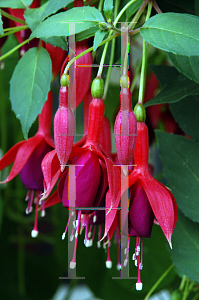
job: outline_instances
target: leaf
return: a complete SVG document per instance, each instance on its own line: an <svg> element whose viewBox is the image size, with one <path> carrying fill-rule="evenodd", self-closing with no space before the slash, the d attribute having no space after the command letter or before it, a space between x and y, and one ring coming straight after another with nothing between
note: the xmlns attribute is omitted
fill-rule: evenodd
<svg viewBox="0 0 199 300"><path fill-rule="evenodd" d="M93 45L93 50L96 51L96 50L101 42L102 42L104 38L107 33L106 31L103 31L99 29L95 34Z"/></svg>
<svg viewBox="0 0 199 300"><path fill-rule="evenodd" d="M126 15L128 19L129 18L139 9L143 2L143 0L137 0L129 6L126 11ZM127 3L130 1L125 1L127 5Z"/></svg>
<svg viewBox="0 0 199 300"><path fill-rule="evenodd" d="M174 265L184 274L189 278L199 283L199 259L198 261L199 253L199 224L193 222L187 218L179 211L179 214L177 224L173 234L172 239L173 248L170 252Z"/></svg>
<svg viewBox="0 0 199 300"><path fill-rule="evenodd" d="M199 222L199 201L198 197L199 193L199 162L198 158L199 148L199 144L196 142L185 137L166 133L160 131L156 131L159 146L160 156L163 166L164 175L167 181L168 186L171 190L176 200L178 206L185 215L194 221Z"/></svg>
<svg viewBox="0 0 199 300"><path fill-rule="evenodd" d="M24 9L31 5L31 2L32 4L33 0L0 0L0 7L5 7L16 8L20 8Z"/></svg>
<svg viewBox="0 0 199 300"><path fill-rule="evenodd" d="M41 111L44 104L47 99L47 94L50 89L50 85L52 76L52 66L50 57L46 49L42 48L33 48L29 49L19 61L13 73L10 84L10 96L11 100L12 108L21 123L24 136L27 139L30 127L38 115Z"/></svg>
<svg viewBox="0 0 199 300"><path fill-rule="evenodd" d="M199 83L199 70L198 66L199 62L199 55L190 56L176 55L172 53L167 53L168 56L171 61L178 71L182 73L192 80L198 83Z"/></svg>
<svg viewBox="0 0 199 300"><path fill-rule="evenodd" d="M103 10L106 17L108 21L112 19L113 4L113 0L105 0L104 3Z"/></svg>
<svg viewBox="0 0 199 300"><path fill-rule="evenodd" d="M199 108L199 98L194 96L188 96L182 100L177 103L173 103L169 106L172 113L176 121L185 133L192 138L197 140L198 142L199 140L198 122Z"/></svg>
<svg viewBox="0 0 199 300"><path fill-rule="evenodd" d="M67 41L65 37L60 37L54 36L56 37L51 37L47 39L43 38L42 39L44 42L49 43L55 47L58 47L64 50L68 51L68 45Z"/></svg>
<svg viewBox="0 0 199 300"><path fill-rule="evenodd" d="M176 54L188 56L198 55L199 41L199 17L192 15L187 14L171 13L161 13L163 14L158 14L150 18L143 26L140 30L142 37L150 44L157 48Z"/></svg>
<svg viewBox="0 0 199 300"><path fill-rule="evenodd" d="M35 37L42 38L48 38L52 36L68 36L72 34L81 32L86 30L96 25L100 22L104 21L102 14L96 8L92 7L76 7L69 10L55 15L50 17L46 20L45 20L35 29L31 35L31 38ZM74 32L69 31L69 23L76 23L75 26Z"/></svg>
<svg viewBox="0 0 199 300"><path fill-rule="evenodd" d="M3 27L2 17L0 13L0 35L3 35L4 34Z"/></svg>
<svg viewBox="0 0 199 300"><path fill-rule="evenodd" d="M43 19L50 15L55 13L60 9L67 6L69 4L73 2L73 0L50 0L47 2L48 4L43 14Z"/></svg>
<svg viewBox="0 0 199 300"><path fill-rule="evenodd" d="M48 3L45 3L45 4L38 8L30 9L26 10L24 14L24 15L26 22L32 31L40 24L43 19L43 14L46 7Z"/></svg>
<svg viewBox="0 0 199 300"><path fill-rule="evenodd" d="M99 27L98 25L93 27L92 27L84 31L77 34L76 37L76 41L81 41L90 37L94 36L97 31L98 31Z"/></svg>
<svg viewBox="0 0 199 300"><path fill-rule="evenodd" d="M198 95L199 93L199 85L193 81L192 81L182 74L179 74L175 79L174 81L169 81L169 83L163 87L161 91L158 94L158 95L146 103L145 102L145 107L146 107L157 104L168 103L178 102L180 100L190 95Z"/></svg>

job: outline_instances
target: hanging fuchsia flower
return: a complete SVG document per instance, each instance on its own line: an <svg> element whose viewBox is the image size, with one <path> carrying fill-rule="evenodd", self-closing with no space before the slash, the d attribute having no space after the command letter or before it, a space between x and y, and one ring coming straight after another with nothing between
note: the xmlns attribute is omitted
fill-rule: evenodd
<svg viewBox="0 0 199 300"><path fill-rule="evenodd" d="M4 155L0 161L0 171L14 162L11 170L7 178L1 183L5 183L11 181L15 176L19 174L22 182L25 186L28 191L26 198L28 205L26 211L27 214L32 212L32 206L34 198L34 194L36 193L36 221L37 221L37 213L38 204L40 196L44 189L43 182L43 175L41 165L42 160L47 153L54 148L54 143L50 133L52 112L52 94L53 93L49 92L48 99L45 104L39 117L39 127L38 131L35 136L26 140L22 141L18 143L14 146ZM35 226L33 232L32 230L32 235L35 236L38 234L37 227L37 223L35 221ZM42 215L45 213L42 211Z"/></svg>
<svg viewBox="0 0 199 300"><path fill-rule="evenodd" d="M136 249L133 258L138 269L138 280L136 286L137 291L142 289L142 284L140 278L140 271L142 268L142 237L150 237L153 223L155 217L161 228L171 247L171 237L177 221L178 212L176 202L170 190L153 178L148 169L148 153L149 149L148 130L143 120L139 120L139 114L135 113L138 121L137 126L137 137L134 155L134 168L130 175L121 182L121 192L112 204L107 197L106 201L107 213L106 213L105 236L109 233L110 238L117 226L117 211L113 208L117 208L120 202L121 195L129 188L130 199L129 204L130 209L129 214L129 231L128 246L130 242L130 236L136 236ZM127 254L127 260L128 258L128 252Z"/></svg>

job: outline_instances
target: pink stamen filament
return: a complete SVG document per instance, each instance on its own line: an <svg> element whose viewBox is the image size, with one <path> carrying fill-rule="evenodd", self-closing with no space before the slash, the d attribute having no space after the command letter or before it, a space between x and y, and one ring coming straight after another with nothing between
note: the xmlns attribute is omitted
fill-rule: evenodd
<svg viewBox="0 0 199 300"><path fill-rule="evenodd" d="M36 203L35 216L34 227L31 233L31 236L34 238L38 236L38 226L37 228L38 220L38 212L39 196L39 191L37 191L36 200L37 200ZM33 197L34 195L34 190L33 192Z"/></svg>
<svg viewBox="0 0 199 300"><path fill-rule="evenodd" d="M130 236L128 236L128 239L126 251L126 258L124 262L124 267L126 267L128 262L129 253L130 243Z"/></svg>
<svg viewBox="0 0 199 300"><path fill-rule="evenodd" d="M29 196L27 193L28 199L26 201L28 200L28 204L26 210L26 214L28 214L32 212L32 208L34 196L34 190L30 190L29 192Z"/></svg>
<svg viewBox="0 0 199 300"><path fill-rule="evenodd" d="M100 242L101 238L102 227L101 223L99 226L98 233L98 240L97 245L99 249L101 246Z"/></svg>
<svg viewBox="0 0 199 300"><path fill-rule="evenodd" d="M110 242L108 242L107 247L107 256L106 267L110 269L111 267L112 269L112 263L110 255Z"/></svg>
<svg viewBox="0 0 199 300"><path fill-rule="evenodd" d="M81 215L81 211L82 210L78 211L78 224L76 229L75 238L75 245L73 255L72 261L70 263L70 268L73 269L76 267L76 257L77 245L79 233L80 223Z"/></svg>
<svg viewBox="0 0 199 300"><path fill-rule="evenodd" d="M71 218L73 212L71 212L69 216L69 217L64 233L62 235L62 239L65 239L65 236L67 232L68 228Z"/></svg>

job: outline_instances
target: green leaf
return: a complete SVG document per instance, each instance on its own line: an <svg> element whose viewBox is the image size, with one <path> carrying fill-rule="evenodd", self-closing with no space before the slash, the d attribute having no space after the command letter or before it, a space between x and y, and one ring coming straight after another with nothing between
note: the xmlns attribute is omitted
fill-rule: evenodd
<svg viewBox="0 0 199 300"><path fill-rule="evenodd" d="M160 131L156 131L159 146L160 156L163 166L164 175L167 181L169 188L171 188L173 194L176 200L178 206L185 215L194 221L199 222L199 202L198 198L199 192L199 161L198 157L199 151L199 144L193 140L191 140L183 136L176 135L165 133Z"/></svg>
<svg viewBox="0 0 199 300"><path fill-rule="evenodd" d="M47 39L43 38L42 39L44 42L49 43L55 47L59 47L64 50L68 51L68 45L67 41L65 37L59 37L55 36L57 37L51 37Z"/></svg>
<svg viewBox="0 0 199 300"><path fill-rule="evenodd" d="M103 7L104 13L108 21L111 20L112 20L113 3L113 0L106 0L104 1L104 5Z"/></svg>
<svg viewBox="0 0 199 300"><path fill-rule="evenodd" d="M5 7L16 8L20 8L24 9L31 5L31 2L32 4L33 0L0 0L0 7Z"/></svg>
<svg viewBox="0 0 199 300"><path fill-rule="evenodd" d="M182 74L179 74L175 79L174 81L169 81L169 83L163 87L161 91L158 94L158 95L146 103L145 106L146 107L157 104L168 103L178 102L179 101L187 96L192 95L198 95L199 93L199 85L193 81L192 81Z"/></svg>
<svg viewBox="0 0 199 300"><path fill-rule="evenodd" d="M30 127L38 115L41 111L44 104L47 99L47 95L50 89L50 85L52 76L52 66L50 57L46 49L40 47L39 49L35 48L29 49L25 54L19 61L13 73L10 84L10 96L11 100L12 108L21 123L24 136L27 139Z"/></svg>
<svg viewBox="0 0 199 300"><path fill-rule="evenodd" d="M93 45L93 50L96 51L96 50L101 42L102 42L104 38L107 33L106 31L102 31L99 29L95 34Z"/></svg>
<svg viewBox="0 0 199 300"><path fill-rule="evenodd" d="M171 13L161 13L163 14L158 14L150 18L143 26L140 30L142 37L150 44L160 49L176 54L188 56L198 55L199 43L199 17L192 15L187 14Z"/></svg>
<svg viewBox="0 0 199 300"><path fill-rule="evenodd" d="M24 14L24 15L26 22L32 31L40 24L43 19L43 14L46 7L48 3L45 3L45 4L38 8L30 9L26 10Z"/></svg>
<svg viewBox="0 0 199 300"><path fill-rule="evenodd" d="M76 37L76 41L81 41L90 37L94 36L97 31L98 31L99 27L98 25L93 27L92 27L84 31L77 34Z"/></svg>
<svg viewBox="0 0 199 300"><path fill-rule="evenodd" d="M3 35L4 34L3 27L2 17L0 13L0 35Z"/></svg>
<svg viewBox="0 0 199 300"><path fill-rule="evenodd" d="M126 15L128 19L129 18L139 9L143 2L143 0L138 0L136 1L129 6L126 11ZM126 5L129 1L128 0L124 2L126 2Z"/></svg>
<svg viewBox="0 0 199 300"><path fill-rule="evenodd" d="M199 55L190 56L176 55L172 53L167 53L168 56L171 61L178 71L182 73L188 77L192 80L198 83L199 83L199 70L198 66L199 62Z"/></svg>
<svg viewBox="0 0 199 300"><path fill-rule="evenodd" d="M50 0L47 2L48 4L43 14L43 19L50 15L56 13L59 9L63 9L62 8L67 6L69 4L73 2L73 0Z"/></svg>
<svg viewBox="0 0 199 300"><path fill-rule="evenodd" d="M193 222L187 218L179 211L178 219L176 227L173 234L172 239L173 248L170 252L174 265L184 274L189 278L199 283L199 259L198 261L199 253L199 224Z"/></svg>
<svg viewBox="0 0 199 300"><path fill-rule="evenodd" d="M175 119L184 132L190 137L199 141L198 119L199 113L199 98L198 98L194 96L190 96L185 98L177 103L170 104L170 109Z"/></svg>
<svg viewBox="0 0 199 300"><path fill-rule="evenodd" d="M42 38L48 38L52 36L68 36L74 33L69 32L69 23L75 23L75 33L78 33L86 30L96 25L100 22L104 21L102 14L96 8L92 7L76 7L69 10L55 15L50 17L46 20L45 20L35 29L31 35L31 38L35 37Z"/></svg>

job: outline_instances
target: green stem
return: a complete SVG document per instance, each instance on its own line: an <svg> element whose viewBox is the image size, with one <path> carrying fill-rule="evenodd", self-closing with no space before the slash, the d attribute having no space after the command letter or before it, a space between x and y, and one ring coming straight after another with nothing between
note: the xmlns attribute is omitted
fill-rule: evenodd
<svg viewBox="0 0 199 300"><path fill-rule="evenodd" d="M125 5L116 18L113 24L114 24L115 27L121 17L122 15L130 5L136 1L138 0L132 0L130 1Z"/></svg>
<svg viewBox="0 0 199 300"><path fill-rule="evenodd" d="M3 37L13 34L22 30L28 29L30 27L28 25L24 25L24 26L17 27L11 31L9 31L3 34L1 37Z"/></svg>
<svg viewBox="0 0 199 300"><path fill-rule="evenodd" d="M145 0L138 11L137 12L133 19L129 25L129 30L132 30L135 26L143 12L146 6L150 0Z"/></svg>
<svg viewBox="0 0 199 300"><path fill-rule="evenodd" d="M173 263L163 274L157 281L150 290L144 299L145 300L149 299L149 298L153 292L154 292L157 287L167 275L172 269L174 267Z"/></svg>
<svg viewBox="0 0 199 300"><path fill-rule="evenodd" d="M70 67L75 61L76 60L86 54L92 51L93 50L93 46L89 48L83 52L78 55L68 62L67 66L66 66L64 71L63 74L67 74L68 71ZM109 37L103 41L101 42L99 46L101 46L110 41L113 39L114 39L118 36L120 35L117 33Z"/></svg>
<svg viewBox="0 0 199 300"><path fill-rule="evenodd" d="M98 9L101 13L102 11L102 9L104 0L100 0L99 2Z"/></svg>
<svg viewBox="0 0 199 300"><path fill-rule="evenodd" d="M158 14L162 13L162 12L157 4L155 0L153 0L153 2L152 3L154 8Z"/></svg>
<svg viewBox="0 0 199 300"><path fill-rule="evenodd" d="M187 279L186 275L183 275L183 277L180 284L179 290L181 291L185 288L184 287L186 281L186 277Z"/></svg>
<svg viewBox="0 0 199 300"><path fill-rule="evenodd" d="M31 38L29 39L28 39L23 42L19 44L15 47L9 51L5 54L0 57L0 60L2 60L9 56L10 55L22 46L31 41L33 39Z"/></svg>
<svg viewBox="0 0 199 300"><path fill-rule="evenodd" d="M146 42L143 38L143 46L142 59L141 76L140 81L140 85L139 94L138 103L143 104L144 96L145 85L146 73L147 62L146 47ZM151 14L152 7L152 3L150 2L148 6L147 14L146 18L146 22L148 20Z"/></svg>
<svg viewBox="0 0 199 300"><path fill-rule="evenodd" d="M103 69L104 63L108 48L109 42L107 42L104 47L100 62L100 65L98 70L97 77L101 77ZM108 35L109 38L112 34L112 29L109 33L109 37Z"/></svg>
<svg viewBox="0 0 199 300"><path fill-rule="evenodd" d="M186 282L185 287L182 300L186 300L189 294L189 283L190 281L188 277L186 280Z"/></svg>
<svg viewBox="0 0 199 300"><path fill-rule="evenodd" d="M18 23L26 25L26 22L23 20L13 16L6 12L2 10L1 9L1 14L9 19L14 21Z"/></svg>
<svg viewBox="0 0 199 300"><path fill-rule="evenodd" d="M114 59L115 47L116 43L116 39L112 40L111 48L111 51L109 65L106 78L104 90L103 100L107 99L106 98L107 93L110 80L112 68L112 66ZM116 0L114 10L114 18L115 18L118 12L119 7L120 3L120 0Z"/></svg>

